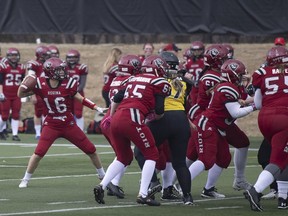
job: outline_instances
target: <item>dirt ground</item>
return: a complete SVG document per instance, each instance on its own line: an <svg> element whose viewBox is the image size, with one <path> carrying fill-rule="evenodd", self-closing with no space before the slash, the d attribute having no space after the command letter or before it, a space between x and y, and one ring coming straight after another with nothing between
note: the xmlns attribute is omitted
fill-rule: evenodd
<svg viewBox="0 0 288 216"><path fill-rule="evenodd" d="M110 50L115 47L119 48L126 54L142 54L142 44L129 45L123 44L106 44L92 45L70 44L56 44L60 51L60 57L64 59L67 51L72 48L80 50L81 56L81 62L88 65L89 71L86 87L86 96L94 101L100 106L104 106L104 101L101 95L101 89L103 85L102 76L102 66ZM274 44L230 44L234 47L235 53L235 58L236 58L244 62L249 72L252 73L262 64L266 57L267 50L271 48ZM10 43L0 43L0 46L2 50L2 56L4 56L8 48L12 47L19 48L21 55L21 62L25 63L29 60L35 58L35 52L36 44ZM258 110L248 116L238 120L239 126L246 132L248 136L261 136L257 124ZM25 103L23 103L21 117L22 119L33 116L33 108L30 101ZM84 108L85 127L87 127L89 122L94 118L95 113L87 108ZM177 44L178 47L182 48L182 52L180 51L178 57L182 60L182 53L185 49L189 47L189 44ZM154 44L155 48L155 54L161 48L162 44ZM43 45L49 45L44 43ZM209 47L209 44L205 45Z"/></svg>

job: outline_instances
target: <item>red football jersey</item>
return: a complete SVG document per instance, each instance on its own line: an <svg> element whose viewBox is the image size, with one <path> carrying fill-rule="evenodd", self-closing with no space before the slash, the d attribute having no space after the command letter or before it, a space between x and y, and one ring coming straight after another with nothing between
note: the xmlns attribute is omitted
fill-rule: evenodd
<svg viewBox="0 0 288 216"><path fill-rule="evenodd" d="M34 90L34 93L42 98L45 104L47 110L48 120L50 116L50 118L53 122L53 119L57 119L57 117L64 117L64 121L67 118L73 117L72 113L73 103L73 97L77 92L77 82L76 80L72 78L66 79L60 82L59 81L59 86L55 88L51 88L49 84L48 82L47 84L47 79L40 77L41 78L37 78L37 84ZM59 123L59 120L55 121Z"/></svg>
<svg viewBox="0 0 288 216"><path fill-rule="evenodd" d="M43 66L42 62L35 60L32 60L28 61L26 65L27 71L31 70L35 72L33 73L35 73L37 77L44 77L45 75L45 73L43 71Z"/></svg>
<svg viewBox="0 0 288 216"><path fill-rule="evenodd" d="M129 109L132 108L139 109L141 113L145 116L152 111L155 107L155 95L159 94L168 97L171 93L171 86L167 80L163 78L154 76L150 74L140 74L133 77L127 82L126 87L125 93L123 101L119 105L118 109L125 108Z"/></svg>
<svg viewBox="0 0 288 216"><path fill-rule="evenodd" d="M112 102L114 97L118 92L119 90L124 89L126 88L126 84L130 76L130 75L126 76L116 76L112 81L110 85L109 96L111 102Z"/></svg>
<svg viewBox="0 0 288 216"><path fill-rule="evenodd" d="M105 73L103 79L104 79L103 82L104 80L104 85L102 89L104 91L109 92L110 87L112 80L116 77L116 73L118 70L118 64L115 64L111 66L107 73Z"/></svg>
<svg viewBox="0 0 288 216"><path fill-rule="evenodd" d="M206 116L208 119L214 123L216 127L222 130L225 130L229 125L235 121L235 119L233 119L225 106L225 104L231 102L235 102L241 99L241 92L240 92L238 87L233 84L229 82L225 82L220 84L214 89L212 98L211 99L208 109L207 109L203 112L200 114Z"/></svg>
<svg viewBox="0 0 288 216"><path fill-rule="evenodd" d="M252 78L252 83L255 88L257 88L261 89L262 97L262 106L265 107L282 107L280 106L287 107L288 105L288 68L285 68L284 72L282 74L278 69L271 67L265 67L257 70L253 73Z"/></svg>
<svg viewBox="0 0 288 216"><path fill-rule="evenodd" d="M3 80L3 92L6 98L16 98L18 97L17 94L18 89L25 75L26 69L25 71L25 66L22 64L18 64L16 68L12 67L6 60L6 63L1 63L0 66L0 72L2 76Z"/></svg>
<svg viewBox="0 0 288 216"><path fill-rule="evenodd" d="M76 64L73 68L68 66L67 69L69 76L75 79L79 82L80 81L80 77L83 75L87 75L88 73L88 68L86 64Z"/></svg>

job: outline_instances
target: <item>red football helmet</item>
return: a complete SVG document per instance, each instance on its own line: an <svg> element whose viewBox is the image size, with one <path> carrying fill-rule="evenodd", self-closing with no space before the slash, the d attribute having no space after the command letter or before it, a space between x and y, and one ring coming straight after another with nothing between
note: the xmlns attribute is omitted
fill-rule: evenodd
<svg viewBox="0 0 288 216"><path fill-rule="evenodd" d="M125 55L121 57L118 63L118 70L119 74L128 74L132 75L140 72L141 66L141 59L136 55Z"/></svg>
<svg viewBox="0 0 288 216"><path fill-rule="evenodd" d="M50 59L50 52L48 47L46 46L38 46L35 51L36 59L41 62L44 63L49 57Z"/></svg>
<svg viewBox="0 0 288 216"><path fill-rule="evenodd" d="M55 57L59 58L60 54L59 49L54 45L49 45L48 48L50 51L50 57Z"/></svg>
<svg viewBox="0 0 288 216"><path fill-rule="evenodd" d="M80 60L80 53L79 51L75 49L72 49L68 51L66 55L66 61L69 65L73 65L78 63Z"/></svg>
<svg viewBox="0 0 288 216"><path fill-rule="evenodd" d="M288 49L283 46L275 46L277 47L273 47L268 51L266 59L268 66L274 66L283 64L287 64L288 62Z"/></svg>
<svg viewBox="0 0 288 216"><path fill-rule="evenodd" d="M13 64L17 64L20 60L20 53L18 49L16 48L9 48L6 53L6 58L8 59L9 63Z"/></svg>
<svg viewBox="0 0 288 216"><path fill-rule="evenodd" d="M228 49L226 48L222 45L218 44L214 44L214 45L209 46L206 50L204 54L204 63L205 65L217 70L221 70L220 69L222 65L227 59Z"/></svg>
<svg viewBox="0 0 288 216"><path fill-rule="evenodd" d="M204 42L198 41L194 41L193 43L192 41L190 48L192 56L197 58L198 57L203 56L205 48L204 44L202 43Z"/></svg>
<svg viewBox="0 0 288 216"><path fill-rule="evenodd" d="M143 61L141 69L142 73L151 73L157 76L162 77L166 76L167 71L169 67L169 66L166 62L162 57L155 55L153 55L148 57Z"/></svg>
<svg viewBox="0 0 288 216"><path fill-rule="evenodd" d="M45 73L46 77L51 78L49 79L62 80L68 78L68 74L66 70L66 63L60 59L55 57L52 57L45 61L45 62L43 65L43 70Z"/></svg>
<svg viewBox="0 0 288 216"><path fill-rule="evenodd" d="M245 66L241 61L234 59L230 59L226 61L225 61L223 65L221 67L221 75L223 79L224 80L230 82L237 85L241 85L243 80L243 76L247 75L248 73Z"/></svg>
<svg viewBox="0 0 288 216"><path fill-rule="evenodd" d="M184 59L187 60L187 59L192 57L192 52L190 48L186 49L185 48L183 55Z"/></svg>
<svg viewBox="0 0 288 216"><path fill-rule="evenodd" d="M227 55L228 59L230 59L234 58L234 48L229 44L224 44L222 45L228 49L228 54Z"/></svg>

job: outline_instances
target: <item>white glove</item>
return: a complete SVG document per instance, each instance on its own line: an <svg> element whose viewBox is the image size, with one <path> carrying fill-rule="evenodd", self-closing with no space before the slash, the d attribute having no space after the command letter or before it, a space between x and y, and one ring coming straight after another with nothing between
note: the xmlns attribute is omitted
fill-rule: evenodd
<svg viewBox="0 0 288 216"><path fill-rule="evenodd" d="M4 94L2 93L0 93L0 102L2 102L6 99Z"/></svg>
<svg viewBox="0 0 288 216"><path fill-rule="evenodd" d="M104 114L105 113L107 112L109 108L102 108L97 106L96 108L96 112L97 111Z"/></svg>

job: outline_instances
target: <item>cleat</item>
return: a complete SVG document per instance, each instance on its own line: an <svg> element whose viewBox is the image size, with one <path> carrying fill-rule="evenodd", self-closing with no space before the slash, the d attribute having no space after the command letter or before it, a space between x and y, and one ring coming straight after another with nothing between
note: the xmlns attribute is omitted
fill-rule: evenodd
<svg viewBox="0 0 288 216"><path fill-rule="evenodd" d="M223 194L218 193L216 188L214 187L213 187L209 189L207 189L204 187L202 192L201 193L201 197L206 198L212 198L219 199L227 197Z"/></svg>
<svg viewBox="0 0 288 216"><path fill-rule="evenodd" d="M164 188L161 198L161 200L177 200L182 199L182 196L176 191L172 185L166 188Z"/></svg>
<svg viewBox="0 0 288 216"><path fill-rule="evenodd" d="M179 183L177 183L173 185L173 188L182 196L183 196L183 192L181 187Z"/></svg>
<svg viewBox="0 0 288 216"><path fill-rule="evenodd" d="M184 195L182 199L184 204L185 205L194 205L193 200L191 193L186 194L185 197Z"/></svg>
<svg viewBox="0 0 288 216"><path fill-rule="evenodd" d="M262 196L261 199L269 200L270 199L274 199L278 197L278 193L275 189L271 189L270 192L265 195Z"/></svg>
<svg viewBox="0 0 288 216"><path fill-rule="evenodd" d="M38 140L40 139L40 136L35 136L35 139Z"/></svg>
<svg viewBox="0 0 288 216"><path fill-rule="evenodd" d="M3 132L0 132L0 140L6 140L6 136L5 135Z"/></svg>
<svg viewBox="0 0 288 216"><path fill-rule="evenodd" d="M233 184L232 186L234 190L239 190L237 191L244 190L249 190L252 186L250 183L245 180L240 180L234 179Z"/></svg>
<svg viewBox="0 0 288 216"><path fill-rule="evenodd" d="M27 188L28 187L28 183L29 181L30 180L22 179L19 185L19 188Z"/></svg>
<svg viewBox="0 0 288 216"><path fill-rule="evenodd" d="M287 198L285 199L281 197L279 197L278 200L278 209L287 209L288 207L288 199Z"/></svg>
<svg viewBox="0 0 288 216"><path fill-rule="evenodd" d="M110 182L107 186L108 187L106 187L108 191L107 190L107 195L110 196L114 196L114 195L118 198L123 199L125 195L123 189L118 186L117 186Z"/></svg>
<svg viewBox="0 0 288 216"><path fill-rule="evenodd" d="M8 131L5 129L4 128L3 133L7 139L9 136Z"/></svg>
<svg viewBox="0 0 288 216"><path fill-rule="evenodd" d="M21 141L21 140L17 135L13 135L12 138L13 141Z"/></svg>
<svg viewBox="0 0 288 216"><path fill-rule="evenodd" d="M256 211L263 211L263 209L261 205L260 204L260 199L262 195L262 194L257 192L253 186L252 185L251 189L247 190L243 193L246 199L250 202L250 206L251 210Z"/></svg>
<svg viewBox="0 0 288 216"><path fill-rule="evenodd" d="M105 202L103 198L104 198L104 191L102 187L102 185L98 185L94 187L93 192L94 190L94 195L95 201L99 203L100 204L105 204Z"/></svg>
<svg viewBox="0 0 288 216"><path fill-rule="evenodd" d="M159 179L155 182L151 182L148 190L148 197L152 198L153 199L155 198L155 194L159 192L161 192L162 188L161 184L159 180Z"/></svg>
<svg viewBox="0 0 288 216"><path fill-rule="evenodd" d="M146 198L145 196L145 198L140 195L139 194L136 200L137 203L139 204L143 204L143 205L145 204L151 206L160 206L160 202L157 201L147 196Z"/></svg>

